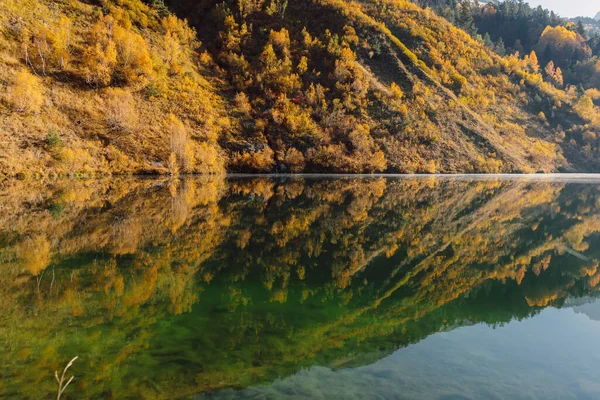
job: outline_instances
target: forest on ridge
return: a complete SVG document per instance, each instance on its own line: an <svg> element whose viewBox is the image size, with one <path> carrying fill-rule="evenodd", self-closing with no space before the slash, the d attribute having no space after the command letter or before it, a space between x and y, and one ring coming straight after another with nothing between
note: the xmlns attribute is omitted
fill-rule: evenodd
<svg viewBox="0 0 600 400"><path fill-rule="evenodd" d="M248 0L219 2L212 0L0 0L0 176L12 177L69 176L87 177L116 174L159 174L245 172L426 173L495 172L592 172L600 170L600 38L582 22L563 19L548 10L515 0L487 4L465 0Z"/></svg>

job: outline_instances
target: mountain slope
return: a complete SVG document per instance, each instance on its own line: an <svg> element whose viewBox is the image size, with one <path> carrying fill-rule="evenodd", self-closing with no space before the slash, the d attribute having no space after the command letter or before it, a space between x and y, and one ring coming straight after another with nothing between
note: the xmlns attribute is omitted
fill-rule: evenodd
<svg viewBox="0 0 600 400"><path fill-rule="evenodd" d="M250 1L223 3L208 1L154 1L150 7L137 0L100 1L96 6L73 0L58 2L28 0L41 12L28 11L15 0L0 0L5 47L0 60L0 76L6 89L0 108L2 139L6 144L0 155L0 172L7 175L55 172L61 174L215 172L227 171L256 172L543 172L598 169L596 133L600 132L596 94L553 85L541 72L535 56L502 58L442 18L405 0L351 2L338 0ZM42 70L45 61L34 54L46 45L53 63L44 77ZM20 105L19 93L30 90L43 100ZM182 18L196 28L198 42ZM68 45L59 37L68 32ZM65 53L71 62L63 63Z"/></svg>
<svg viewBox="0 0 600 400"><path fill-rule="evenodd" d="M225 114L221 100L199 65L194 51L196 44L194 32L175 17L161 18L155 10L138 1L103 2L102 7L79 1L31 1L0 0L0 21L4 35L0 39L0 80L4 89L0 110L0 173L7 175L122 173L143 172L168 172L171 153L176 155L176 163L188 172L223 172L223 161L215 142L219 129L219 118Z"/></svg>

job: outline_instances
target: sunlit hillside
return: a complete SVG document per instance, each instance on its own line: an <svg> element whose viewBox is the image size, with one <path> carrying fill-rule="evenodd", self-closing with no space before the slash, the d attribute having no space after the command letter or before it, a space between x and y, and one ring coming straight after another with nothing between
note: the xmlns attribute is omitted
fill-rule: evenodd
<svg viewBox="0 0 600 400"><path fill-rule="evenodd" d="M224 160L216 141L226 117L222 100L215 92L214 83L208 81L195 49L199 46L193 30L173 16L160 16L157 11L137 0L116 2L42 1L0 0L0 22L3 34L0 38L0 79L3 84L0 130L2 145L0 172L7 175L123 173L142 172L223 172Z"/></svg>
<svg viewBox="0 0 600 400"><path fill-rule="evenodd" d="M83 175L144 173L301 172L535 172L598 170L599 92L594 80L600 77L599 63L582 35L566 24L544 29L535 48L544 53L501 53L436 13L405 0L362 1L320 0L244 0L239 2L107 0L85 2L80 0L0 0L0 77L4 90L0 96L1 174L27 176L54 174ZM565 49L587 58L577 66L579 84L564 63ZM553 64L539 65L549 57Z"/></svg>

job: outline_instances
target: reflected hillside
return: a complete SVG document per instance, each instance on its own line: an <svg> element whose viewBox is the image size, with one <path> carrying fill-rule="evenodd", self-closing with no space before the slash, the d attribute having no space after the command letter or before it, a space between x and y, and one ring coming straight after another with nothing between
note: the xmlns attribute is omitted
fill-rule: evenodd
<svg viewBox="0 0 600 400"><path fill-rule="evenodd" d="M53 374L75 355L80 356L70 371L77 377L66 393L84 398L148 398L182 396L265 383L313 365L341 368L371 363L393 350L419 341L436 332L481 322L494 325L529 317L547 306L562 306L567 299L595 297L600 279L600 207L599 184L528 180L424 178L239 178L207 177L181 180L115 179L94 181L6 182L0 192L0 319L1 394L3 398L50 398L57 392Z"/></svg>

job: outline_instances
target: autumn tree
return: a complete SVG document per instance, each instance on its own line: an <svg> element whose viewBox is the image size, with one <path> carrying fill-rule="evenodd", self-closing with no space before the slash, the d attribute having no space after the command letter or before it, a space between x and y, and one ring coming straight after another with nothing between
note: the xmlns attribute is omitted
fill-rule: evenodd
<svg viewBox="0 0 600 400"><path fill-rule="evenodd" d="M576 61L581 60L591 55L591 51L581 36L563 26L555 26L557 27L548 26L541 35L537 47L537 53L542 54L545 62L553 61L558 66L562 68L566 68L570 66Z"/></svg>
<svg viewBox="0 0 600 400"><path fill-rule="evenodd" d="M596 115L595 107L592 99L587 95L583 95L578 101L575 105L574 109L579 116L583 119L589 122L593 121Z"/></svg>
<svg viewBox="0 0 600 400"><path fill-rule="evenodd" d="M392 82L392 84L390 86L390 91L392 99L396 100L400 100L404 97L404 93L398 85L394 82Z"/></svg>
<svg viewBox="0 0 600 400"><path fill-rule="evenodd" d="M250 115L250 114L252 110L252 106L250 103L248 96L243 92L238 92L234 98L234 102L236 106L240 111L241 112L246 115Z"/></svg>
<svg viewBox="0 0 600 400"><path fill-rule="evenodd" d="M291 173L299 173L303 171L305 167L305 159L303 153L296 149L292 147L287 150L285 154L284 161L285 164Z"/></svg>
<svg viewBox="0 0 600 400"><path fill-rule="evenodd" d="M259 57L262 67L261 71L257 77L267 97L274 99L280 94L290 93L301 88L301 83L298 74L294 73L292 61L290 53L290 40L288 31L284 28L279 31L271 30L268 41Z"/></svg>
<svg viewBox="0 0 600 400"><path fill-rule="evenodd" d="M151 59L146 41L138 34L119 26L114 27L114 39L117 52L117 65L116 76L127 83L138 87L143 86L153 77L153 68Z"/></svg>
<svg viewBox="0 0 600 400"><path fill-rule="evenodd" d="M525 62L529 69L532 73L538 73L540 68L539 62L538 59L537 55L533 49L529 55L525 57Z"/></svg>
<svg viewBox="0 0 600 400"><path fill-rule="evenodd" d="M12 86L12 90L10 95L12 104L19 113L35 112L39 112L42 106L44 98L43 91L40 79L25 69L23 69L17 73Z"/></svg>
<svg viewBox="0 0 600 400"><path fill-rule="evenodd" d="M163 59L169 68L169 73L176 75L181 75L184 71L186 67L185 62L186 58L186 49L192 47L197 47L196 35L195 31L182 21L173 15L169 15L161 20L161 26L165 32L162 45L163 55Z"/></svg>
<svg viewBox="0 0 600 400"><path fill-rule="evenodd" d="M221 7L217 9L222 18L222 22L218 36L219 43L222 50L218 53L218 58L221 63L227 67L229 76L233 84L237 90L245 90L252 82L252 78L250 64L241 51L250 35L247 24L244 22L238 23L228 8Z"/></svg>
<svg viewBox="0 0 600 400"><path fill-rule="evenodd" d="M195 161L194 154L188 135L187 129L181 120L179 120L174 114L169 114L166 125L166 130L169 135L169 143L171 154L174 155L180 170L187 172L191 172Z"/></svg>
<svg viewBox="0 0 600 400"><path fill-rule="evenodd" d="M52 55L54 63L62 69L66 68L71 58L72 27L72 22L68 17L62 16L59 21L58 25L53 33L51 42L53 51Z"/></svg>
<svg viewBox="0 0 600 400"><path fill-rule="evenodd" d="M109 16L102 16L93 26L88 36L87 45L84 50L82 57L82 71L85 78L89 84L105 86L111 82L114 70L117 64L117 49L112 37L112 33L114 22L113 18Z"/></svg>
<svg viewBox="0 0 600 400"><path fill-rule="evenodd" d="M564 84L564 80L563 76L562 71L559 67L555 67L554 61L550 61L547 65L545 69L546 74L549 79L554 85L558 87L562 87Z"/></svg>
<svg viewBox="0 0 600 400"><path fill-rule="evenodd" d="M122 89L110 88L107 92L107 97L105 102L106 116L106 121L109 127L112 131L126 133L132 133L138 126L139 120L139 116L134 98L130 91Z"/></svg>

